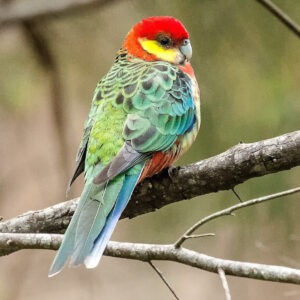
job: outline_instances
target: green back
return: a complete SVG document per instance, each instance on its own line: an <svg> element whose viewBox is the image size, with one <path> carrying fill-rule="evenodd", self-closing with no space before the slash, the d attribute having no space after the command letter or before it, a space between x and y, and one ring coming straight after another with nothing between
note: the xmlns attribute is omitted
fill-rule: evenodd
<svg viewBox="0 0 300 300"><path fill-rule="evenodd" d="M83 137L77 159L78 166L85 164L85 173L91 167L100 162L105 166L117 155L126 140L130 142L133 149L142 153L169 150L179 136L190 130L195 122L195 107L192 95L192 82L191 78L174 65L167 62L157 61L147 62L131 56L122 48L116 57L114 65L98 84L95 91L89 117L86 123Z"/></svg>
<svg viewBox="0 0 300 300"><path fill-rule="evenodd" d="M170 149L179 136L191 130L195 122L195 107L192 94L192 79L177 67L167 62L157 61L148 62L132 56L125 50L121 48L111 69L98 84L95 90L91 110L85 125L84 133L77 158L77 168L71 182L84 170L88 173L88 169L100 162L103 166L109 164L121 149L126 139L133 149L142 153L148 153L158 151L166 151Z"/></svg>

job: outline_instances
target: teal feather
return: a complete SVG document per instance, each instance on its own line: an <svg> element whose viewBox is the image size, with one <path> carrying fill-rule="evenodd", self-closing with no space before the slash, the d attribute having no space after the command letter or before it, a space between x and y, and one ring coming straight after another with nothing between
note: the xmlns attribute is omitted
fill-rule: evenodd
<svg viewBox="0 0 300 300"><path fill-rule="evenodd" d="M130 175L130 172L127 174L122 182L122 187L119 193L116 201L114 207L110 213L103 228L95 241L93 246L90 252L86 258L84 262L87 268L93 268L97 266L101 258L107 244L120 217L122 213L127 205L129 201L143 169L144 163L140 165L135 166L135 168L140 167L140 173Z"/></svg>
<svg viewBox="0 0 300 300"><path fill-rule="evenodd" d="M85 188L81 196L79 204L65 234L63 242L57 253L57 254L49 272L49 276L53 276L59 272L64 266L71 255L71 260L70 265L74 266L82 263L91 250L93 246L94 241L105 224L106 218L113 207L116 199L121 189L124 178L124 175L120 175L107 183L106 187L106 183L100 184L94 184L89 180L86 184ZM104 168L98 165L88 172L88 178L93 178Z"/></svg>
<svg viewBox="0 0 300 300"><path fill-rule="evenodd" d="M94 245L94 242L104 226L108 215L113 207L123 184L124 179L124 175L120 175L107 183L99 184L92 184L94 191L90 191L89 197L82 209L77 225L74 249L70 262L70 266L74 266L82 264Z"/></svg>

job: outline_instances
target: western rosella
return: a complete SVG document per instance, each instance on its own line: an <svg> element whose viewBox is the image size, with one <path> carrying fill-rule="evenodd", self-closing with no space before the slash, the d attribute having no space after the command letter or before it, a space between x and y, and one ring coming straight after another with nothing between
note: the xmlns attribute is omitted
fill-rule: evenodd
<svg viewBox="0 0 300 300"><path fill-rule="evenodd" d="M132 194L135 186L145 178L156 174L176 161L194 142L200 126L200 92L190 62L192 51L188 33L181 22L171 17L149 17L136 24L130 31L116 57L113 66L98 84L95 91L88 119L85 124L84 133L76 160L77 166L69 185L83 172L85 173L85 186L78 206L68 227L61 245L48 275L52 276L60 272L70 256L70 265L75 266L84 263L88 269L97 266L115 227Z"/></svg>

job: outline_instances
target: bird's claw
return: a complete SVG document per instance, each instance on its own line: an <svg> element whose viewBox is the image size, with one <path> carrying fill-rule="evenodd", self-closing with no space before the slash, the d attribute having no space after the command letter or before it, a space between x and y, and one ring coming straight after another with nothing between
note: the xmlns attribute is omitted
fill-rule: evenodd
<svg viewBox="0 0 300 300"><path fill-rule="evenodd" d="M173 182L174 175L177 173L178 167L176 167L172 165L168 167L167 172L168 170L168 175Z"/></svg>

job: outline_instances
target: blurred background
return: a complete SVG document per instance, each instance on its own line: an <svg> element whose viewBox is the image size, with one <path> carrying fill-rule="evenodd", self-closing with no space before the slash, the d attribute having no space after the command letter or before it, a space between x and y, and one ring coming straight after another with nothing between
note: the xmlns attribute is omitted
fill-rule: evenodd
<svg viewBox="0 0 300 300"><path fill-rule="evenodd" d="M226 150L240 141L254 142L300 129L300 40L254 0L184 0L125 0L116 0L103 6L72 15L31 23L0 27L0 215L7 219L29 210L41 209L65 200L65 189L74 166L75 156L96 84L111 66L125 36L132 26L143 18L154 15L171 15L181 20L189 31L193 48L192 64L201 89L202 123L199 136L192 148L177 164L184 164L201 160ZM51 251L25 250L0 259L0 300L67 299L174 299L170 293L147 263L104 257L99 267L93 270L67 268L58 276L48 279L47 273L55 253ZM236 217L219 219L202 228L200 232L215 232L216 236L186 242L186 246L206 254L222 258L300 268L300 203L298 194L239 211ZM232 192L219 192L168 206L156 212L119 222L112 240L149 243L171 243L201 217L238 202ZM154 262L163 272L181 299L226 299L218 275L170 262ZM294 285L265 282L227 276L233 299L292 299L300 299L300 288ZM299 185L300 167L291 170L248 181L235 189L243 200L281 191ZM299 23L300 19L300 4L298 0L277 0L277 4ZM72 189L71 198L79 195L83 185L82 177ZM37 1L19 0L31 6L37 5Z"/></svg>

